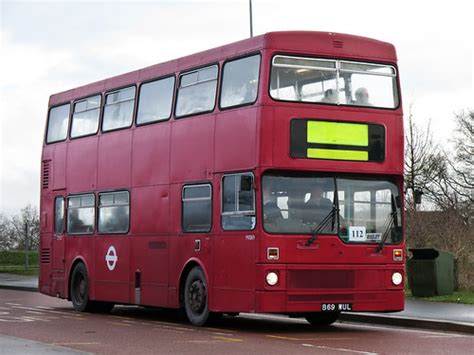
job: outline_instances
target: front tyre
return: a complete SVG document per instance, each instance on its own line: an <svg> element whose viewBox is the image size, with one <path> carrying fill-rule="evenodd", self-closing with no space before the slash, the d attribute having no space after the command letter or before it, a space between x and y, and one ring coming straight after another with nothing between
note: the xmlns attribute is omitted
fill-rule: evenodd
<svg viewBox="0 0 474 355"><path fill-rule="evenodd" d="M340 313L338 312L315 312L313 313L307 313L305 316L306 319L311 325L316 326L328 326L334 323L338 318Z"/></svg>
<svg viewBox="0 0 474 355"><path fill-rule="evenodd" d="M208 321L210 314L208 307L208 291L207 282L204 273L200 267L194 267L188 274L186 278L184 290L184 305L186 317L190 323L196 326L202 326Z"/></svg>
<svg viewBox="0 0 474 355"><path fill-rule="evenodd" d="M93 304L89 298L89 283L87 271L83 263L78 263L75 267L72 273L70 287L70 295L73 306L76 311L84 312L89 311L93 308Z"/></svg>

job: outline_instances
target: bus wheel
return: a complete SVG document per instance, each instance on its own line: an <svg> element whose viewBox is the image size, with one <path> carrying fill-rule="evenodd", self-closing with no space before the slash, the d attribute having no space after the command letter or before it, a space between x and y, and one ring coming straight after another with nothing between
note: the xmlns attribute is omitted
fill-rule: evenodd
<svg viewBox="0 0 474 355"><path fill-rule="evenodd" d="M200 267L194 267L188 274L186 279L184 291L184 304L186 316L190 323L197 326L201 326L205 324L209 318L208 301L208 294L207 283L203 272Z"/></svg>
<svg viewBox="0 0 474 355"><path fill-rule="evenodd" d="M73 306L75 310L80 312L89 311L92 307L92 303L89 299L89 282L87 272L85 267L83 263L78 263L74 269L71 277L70 290L70 295Z"/></svg>
<svg viewBox="0 0 474 355"><path fill-rule="evenodd" d="M316 312L312 313L307 313L305 316L306 319L311 325L316 326L327 326L333 324L338 318L340 313L338 312L329 312L325 313L321 312Z"/></svg>

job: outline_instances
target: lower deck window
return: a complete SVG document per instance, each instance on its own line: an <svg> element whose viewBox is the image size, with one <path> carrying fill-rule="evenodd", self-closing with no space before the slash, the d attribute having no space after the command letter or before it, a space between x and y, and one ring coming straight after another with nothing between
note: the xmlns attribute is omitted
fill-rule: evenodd
<svg viewBox="0 0 474 355"><path fill-rule="evenodd" d="M212 210L212 194L211 185L207 184L203 184L199 185L188 185L183 187L182 196L182 226L184 232L208 232L211 230Z"/></svg>
<svg viewBox="0 0 474 355"><path fill-rule="evenodd" d="M86 194L84 195L71 196L68 198L67 221L67 234L92 234L94 230L95 212L95 194Z"/></svg>
<svg viewBox="0 0 474 355"><path fill-rule="evenodd" d="M98 219L98 229L99 233L127 233L129 229L129 214L130 210L129 203L129 195L128 191L104 193L99 194Z"/></svg>

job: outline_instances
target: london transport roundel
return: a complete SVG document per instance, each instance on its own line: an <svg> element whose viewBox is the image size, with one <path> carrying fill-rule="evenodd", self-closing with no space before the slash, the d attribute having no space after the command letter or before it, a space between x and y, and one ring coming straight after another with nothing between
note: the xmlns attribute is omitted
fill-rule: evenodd
<svg viewBox="0 0 474 355"><path fill-rule="evenodd" d="M110 246L108 249L108 250L105 257L106 263L109 270L112 271L114 270L118 261L118 256L116 250L114 246Z"/></svg>

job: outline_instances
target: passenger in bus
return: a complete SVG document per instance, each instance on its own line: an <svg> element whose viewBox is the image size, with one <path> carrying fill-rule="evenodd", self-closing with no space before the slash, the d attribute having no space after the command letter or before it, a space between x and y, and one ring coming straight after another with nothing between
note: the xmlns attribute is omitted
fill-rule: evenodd
<svg viewBox="0 0 474 355"><path fill-rule="evenodd" d="M309 200L305 202L304 207L302 218L303 223L309 224L313 227L315 227L324 220L326 216L330 213L333 208L333 203L322 195L324 190L322 184L316 182L312 187L310 191L310 196ZM322 230L327 232L333 230L332 225L329 223L327 227Z"/></svg>
<svg viewBox="0 0 474 355"><path fill-rule="evenodd" d="M270 181L267 180L263 185L263 204L264 222L266 227L271 226L275 226L279 222L283 220L282 214L277 202L276 191L273 191L274 189Z"/></svg>
<svg viewBox="0 0 474 355"><path fill-rule="evenodd" d="M371 104L369 102L369 96L368 91L365 87L361 87L357 89L355 93L355 97L356 99L354 103L357 105L366 106L371 106Z"/></svg>
<svg viewBox="0 0 474 355"><path fill-rule="evenodd" d="M322 102L327 103L337 103L337 97L336 90L334 89L327 89L324 94L324 98L320 101Z"/></svg>

